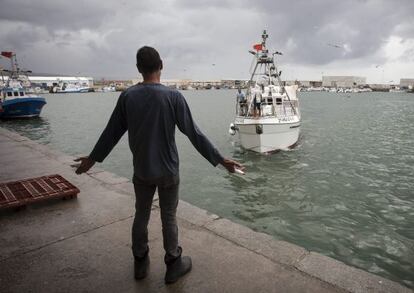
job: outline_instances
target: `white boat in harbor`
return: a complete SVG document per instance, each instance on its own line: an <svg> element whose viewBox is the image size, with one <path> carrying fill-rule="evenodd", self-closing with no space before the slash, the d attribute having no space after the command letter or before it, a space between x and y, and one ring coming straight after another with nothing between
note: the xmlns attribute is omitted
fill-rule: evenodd
<svg viewBox="0 0 414 293"><path fill-rule="evenodd" d="M86 93L91 91L91 88L88 86L78 84L68 83L64 83L60 86L57 86L52 89L52 93Z"/></svg>
<svg viewBox="0 0 414 293"><path fill-rule="evenodd" d="M392 86L389 90L389 92L396 93L403 93L407 92L399 87L395 86L393 88Z"/></svg>
<svg viewBox="0 0 414 293"><path fill-rule="evenodd" d="M255 51L248 51L254 55L255 63L245 96L245 101L241 102L237 100L236 109L236 115L234 123L230 124L229 134L234 134L238 131L241 144L243 148L260 153L264 153L291 148L296 144L299 138L301 119L297 94L298 85L284 86L280 77L281 73L277 68L275 61L275 55L283 55L279 52L269 53L266 44L267 34L265 30L262 35L262 43L254 45Z"/></svg>
<svg viewBox="0 0 414 293"><path fill-rule="evenodd" d="M110 86L105 86L102 88L102 92L114 92L116 91L116 87L113 85L108 85Z"/></svg>

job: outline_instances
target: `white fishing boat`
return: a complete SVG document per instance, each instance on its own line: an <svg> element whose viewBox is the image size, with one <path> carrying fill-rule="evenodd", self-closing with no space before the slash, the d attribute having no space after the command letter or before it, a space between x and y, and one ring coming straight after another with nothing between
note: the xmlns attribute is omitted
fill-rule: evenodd
<svg viewBox="0 0 414 293"><path fill-rule="evenodd" d="M114 92L116 91L116 87L113 85L108 85L110 86L105 86L102 88L102 92Z"/></svg>
<svg viewBox="0 0 414 293"><path fill-rule="evenodd" d="M88 86L79 84L79 83L74 84L72 83L62 83L61 85L57 86L56 86L52 89L52 93L60 93L58 94L67 93L87 93L91 91L92 89Z"/></svg>
<svg viewBox="0 0 414 293"><path fill-rule="evenodd" d="M238 100L236 104L236 115L234 123L230 124L229 132L233 135L238 132L242 147L249 150L261 153L266 153L291 148L297 144L299 138L301 119L297 94L298 85L285 86L281 79L281 71L278 71L275 61L275 55L283 55L279 52L269 53L266 44L267 34L265 30L262 35L262 43L254 45L255 51L248 51L254 55L254 66L245 96L243 101Z"/></svg>

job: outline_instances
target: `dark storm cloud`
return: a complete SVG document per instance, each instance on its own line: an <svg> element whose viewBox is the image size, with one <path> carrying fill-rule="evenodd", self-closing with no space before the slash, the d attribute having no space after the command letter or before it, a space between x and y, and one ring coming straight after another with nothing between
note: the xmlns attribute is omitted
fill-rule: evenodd
<svg viewBox="0 0 414 293"><path fill-rule="evenodd" d="M3 36L1 40L1 45L7 48L0 48L3 50L8 49L21 48L25 46L29 46L40 39L46 36L39 30L29 26L16 23L13 23L13 29L9 29L5 30Z"/></svg>
<svg viewBox="0 0 414 293"><path fill-rule="evenodd" d="M219 9L244 9L257 12L261 17L265 26L272 37L269 42L287 53L289 59L302 63L323 64L340 59L355 59L375 54L383 45L391 35L400 35L405 38L414 38L414 26L412 14L414 7L414 1L410 0L391 1L381 0L368 1L360 0L336 1L318 0L274 1L258 0L253 3L248 1L215 1L211 3L203 0L200 6L204 9L212 8ZM186 0L179 1L181 8L190 7L195 10L194 2ZM237 10L233 18L237 19ZM240 19L240 21L249 21L249 19Z"/></svg>
<svg viewBox="0 0 414 293"><path fill-rule="evenodd" d="M28 23L28 24L44 26L51 31L62 29L68 30L95 27L99 27L111 14L111 7L106 6L104 1L98 1L94 0L82 1L42 0L33 1L21 0L1 0L0 19L5 20Z"/></svg>
<svg viewBox="0 0 414 293"><path fill-rule="evenodd" d="M379 0L369 1L352 0L344 1L332 1L320 0L308 1L304 0L298 1L272 1L258 0L251 8L261 13L266 20L268 30L272 32L277 41L272 42L284 48L289 58L300 63L324 64L339 59L355 59L374 55L383 45L391 35L400 33L396 30L397 25L402 27L401 36L414 38L414 26L412 26L412 12L414 8L414 1L410 0L392 1ZM294 44L291 48L286 44ZM333 44L342 48L332 46Z"/></svg>
<svg viewBox="0 0 414 293"><path fill-rule="evenodd" d="M414 4L412 0L387 1L383 0L367 1L350 0L346 1L312 0L280 1L261 0L253 1L220 0L200 1L181 0L141 1L128 0L114 1L68 1L40 0L36 1L10 0L0 0L0 42L2 50L13 50L27 57L24 61L34 70L56 72L82 72L97 76L136 76L134 60L136 50L143 45L151 45L157 47L166 63L165 74L169 77L180 77L185 73L191 78L211 76L232 77L246 77L251 58L247 51L256 42L260 41L261 30L267 29L270 36L268 42L270 48L282 51L285 55L280 59L286 63L312 67L340 62L372 64L382 64L387 62L387 56L383 51L391 37L400 37L404 47L413 43L404 40L414 40L414 23L412 15ZM412 48L406 48L404 55L408 55Z"/></svg>

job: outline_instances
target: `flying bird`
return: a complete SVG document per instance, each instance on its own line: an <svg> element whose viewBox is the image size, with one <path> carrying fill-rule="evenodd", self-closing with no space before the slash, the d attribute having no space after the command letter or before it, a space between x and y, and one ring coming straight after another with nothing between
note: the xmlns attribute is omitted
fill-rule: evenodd
<svg viewBox="0 0 414 293"><path fill-rule="evenodd" d="M344 47L336 44L328 43L327 44L327 45L335 48L339 48L341 49Z"/></svg>

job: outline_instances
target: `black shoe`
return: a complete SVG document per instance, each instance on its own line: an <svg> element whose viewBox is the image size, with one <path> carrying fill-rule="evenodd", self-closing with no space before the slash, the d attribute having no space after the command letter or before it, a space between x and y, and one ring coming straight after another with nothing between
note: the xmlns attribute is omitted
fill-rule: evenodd
<svg viewBox="0 0 414 293"><path fill-rule="evenodd" d="M134 263L134 275L136 280L140 280L145 278L147 276L149 265L149 259L148 252L144 257L140 258L135 258Z"/></svg>
<svg viewBox="0 0 414 293"><path fill-rule="evenodd" d="M192 262L190 257L188 256L183 256L185 257L180 257L176 259L173 263L169 264L167 264L167 269L165 277L165 283L168 284L175 283L178 279L186 274L191 271L192 267Z"/></svg>

